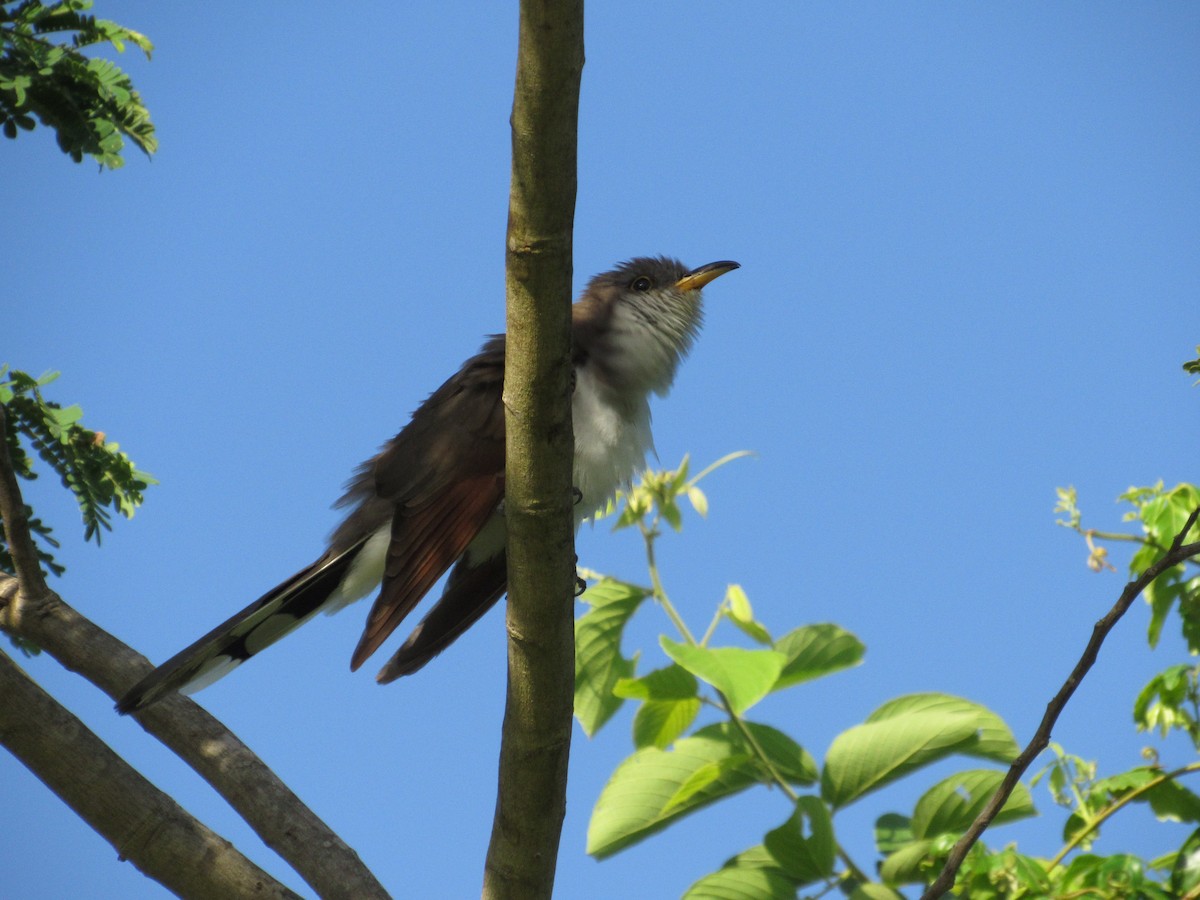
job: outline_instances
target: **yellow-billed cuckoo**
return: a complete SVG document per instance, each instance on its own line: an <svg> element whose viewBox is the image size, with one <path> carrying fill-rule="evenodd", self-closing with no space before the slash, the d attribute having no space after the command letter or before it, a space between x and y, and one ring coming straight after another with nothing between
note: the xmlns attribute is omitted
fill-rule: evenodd
<svg viewBox="0 0 1200 900"><path fill-rule="evenodd" d="M502 393L505 338L497 334L417 409L409 423L372 459L361 466L338 505L354 508L332 535L326 553L162 665L123 696L116 707L123 713L142 708L174 689L190 692L210 683L322 611L335 612L382 585L350 664L355 671L385 640L449 568L453 567L440 599L377 676L382 684L416 671L456 639L497 601L507 588L503 507L505 463ZM580 495L576 523L604 506L617 489L628 484L652 447L649 394L665 395L701 324L701 288L739 264L722 260L689 271L675 259L636 258L592 279L572 311L574 387L572 411L575 442L573 478Z"/></svg>

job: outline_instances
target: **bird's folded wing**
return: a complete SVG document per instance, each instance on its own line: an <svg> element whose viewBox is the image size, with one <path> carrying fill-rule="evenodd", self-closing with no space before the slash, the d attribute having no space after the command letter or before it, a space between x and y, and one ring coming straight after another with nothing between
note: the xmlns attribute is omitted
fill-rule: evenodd
<svg viewBox="0 0 1200 900"><path fill-rule="evenodd" d="M377 496L395 506L382 586L350 666L356 670L383 642L434 584L461 556L498 509L504 493L503 339L495 338L415 411L413 418L374 461L371 471Z"/></svg>
<svg viewBox="0 0 1200 900"><path fill-rule="evenodd" d="M417 671L454 641L495 604L505 591L507 570L505 552L500 552L478 563L462 560L455 566L442 596L376 677L378 682L387 683Z"/></svg>

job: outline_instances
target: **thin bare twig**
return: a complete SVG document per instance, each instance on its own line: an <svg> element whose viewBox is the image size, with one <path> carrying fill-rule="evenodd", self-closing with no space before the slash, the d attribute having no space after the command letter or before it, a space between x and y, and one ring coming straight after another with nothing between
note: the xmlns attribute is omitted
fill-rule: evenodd
<svg viewBox="0 0 1200 900"><path fill-rule="evenodd" d="M949 891L967 854L1006 802L1019 780L1037 755L1048 745L1053 727L1065 706L1095 661L1101 646L1109 633L1144 589L1162 573L1200 553L1200 542L1182 543L1200 515L1200 507L1193 511L1165 554L1138 577L1128 583L1111 610L1094 625L1093 632L1082 655L1063 685L1048 705L1042 720L1031 741L1011 765L998 789L960 840L955 844L939 876L922 895L922 900L936 900Z"/></svg>

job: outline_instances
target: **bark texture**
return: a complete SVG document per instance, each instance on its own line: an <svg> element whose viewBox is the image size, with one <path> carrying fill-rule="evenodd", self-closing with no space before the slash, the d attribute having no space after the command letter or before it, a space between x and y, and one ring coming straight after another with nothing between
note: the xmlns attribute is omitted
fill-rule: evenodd
<svg viewBox="0 0 1200 900"><path fill-rule="evenodd" d="M485 868L483 897L528 900L551 897L565 801L574 683L573 610L574 571L570 344L573 218L576 193L576 146L579 88L583 62L583 0L521 0L518 60L512 119L513 156L506 261L508 341L504 393L506 416L506 512L508 528L508 683L495 818Z"/></svg>

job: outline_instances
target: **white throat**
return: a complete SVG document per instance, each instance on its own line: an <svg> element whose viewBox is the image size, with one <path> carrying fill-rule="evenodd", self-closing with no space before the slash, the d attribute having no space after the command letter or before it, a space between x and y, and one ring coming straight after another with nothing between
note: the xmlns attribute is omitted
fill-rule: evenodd
<svg viewBox="0 0 1200 900"><path fill-rule="evenodd" d="M572 409L575 448L574 455L574 483L583 495L577 506L576 521L589 517L603 507L619 488L627 487L644 466L647 453L654 452L649 404L646 394L638 394L631 403L629 397L616 398L612 389L599 380L588 364L577 367Z"/></svg>

